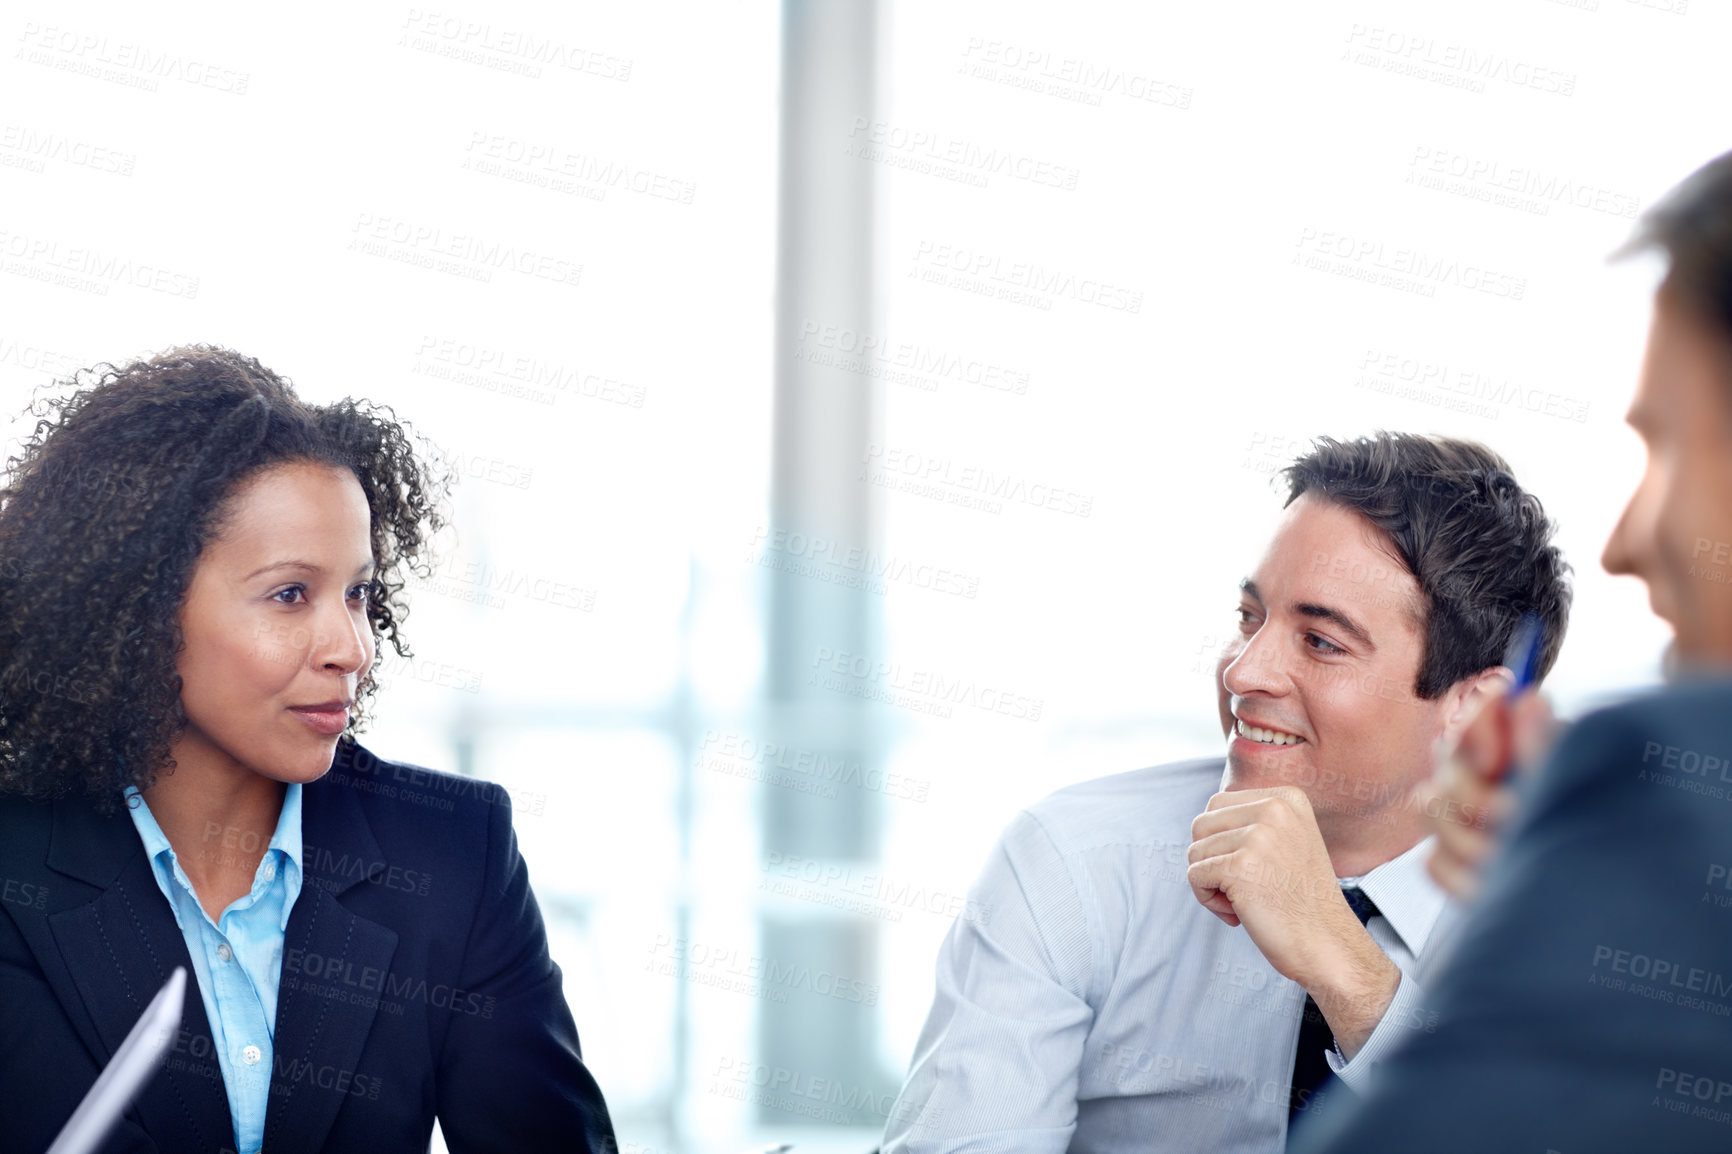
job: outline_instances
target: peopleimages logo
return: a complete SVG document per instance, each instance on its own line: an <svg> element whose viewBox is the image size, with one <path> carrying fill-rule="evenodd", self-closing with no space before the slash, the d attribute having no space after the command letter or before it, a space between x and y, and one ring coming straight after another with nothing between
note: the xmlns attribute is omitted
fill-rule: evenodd
<svg viewBox="0 0 1732 1154"><path fill-rule="evenodd" d="M1019 396L1027 393L1031 374L977 358L970 358L917 342L893 341L879 334L808 320L802 324L794 354L800 360L912 386L924 391L936 391L942 380L957 381Z"/></svg>
<svg viewBox="0 0 1732 1154"><path fill-rule="evenodd" d="M488 175L498 175L558 191L576 192L586 190L592 199L604 199L609 189L630 192L650 198L690 205L695 195L696 182L571 150L552 142L527 140L478 130L471 133L462 167Z"/></svg>
<svg viewBox="0 0 1732 1154"><path fill-rule="evenodd" d="M189 58L171 50L159 50L122 40L111 42L111 37L27 21L18 39L22 46L16 58L152 92L159 90L161 80L170 80L231 95L245 96L251 74Z"/></svg>
<svg viewBox="0 0 1732 1154"><path fill-rule="evenodd" d="M709 729L700 744L698 765L713 772L764 782L828 798L836 796L838 784L904 801L926 802L931 786L931 780L865 766L858 760L731 731Z"/></svg>
<svg viewBox="0 0 1732 1154"><path fill-rule="evenodd" d="M363 212L358 215L348 246L349 250L490 283L494 271L505 271L564 286L578 286L582 281L583 264L559 256L467 233L376 214Z"/></svg>
<svg viewBox="0 0 1732 1154"><path fill-rule="evenodd" d="M1501 412L1519 411L1579 423L1587 422L1591 402L1549 390L1524 386L1502 375L1474 367L1456 366L1438 358L1412 355L1369 346L1362 358L1355 386L1387 394L1398 394L1496 420Z"/></svg>
<svg viewBox="0 0 1732 1154"><path fill-rule="evenodd" d="M971 76L1098 107L1106 95L1182 110L1189 109L1194 90L1156 77L1152 72L1123 68L1001 40L971 37L962 54L961 72Z"/></svg>
<svg viewBox="0 0 1732 1154"><path fill-rule="evenodd" d="M1032 157L1007 148L987 147L937 131L900 125L861 116L854 119L850 140L851 153L862 158L887 161L896 156L904 156L920 164L953 165L983 185L987 176L997 175L1069 191L1075 189L1080 173L1075 168Z"/></svg>
<svg viewBox="0 0 1732 1154"><path fill-rule="evenodd" d="M939 672L908 668L899 663L875 660L866 655L820 647L815 652L808 684L945 718L953 716L952 706L963 706L1019 720L1038 722L1044 709L1044 698L1034 698L964 677L952 677Z"/></svg>
<svg viewBox="0 0 1732 1154"><path fill-rule="evenodd" d="M990 908L965 895L928 886L924 881L896 877L874 870L858 870L853 865L770 851L764 863L760 890L890 921L900 921L903 911L925 912L945 919L960 919L984 926L990 919Z"/></svg>
<svg viewBox="0 0 1732 1154"><path fill-rule="evenodd" d="M778 1003L786 1002L790 991L871 1006L877 1005L880 991L877 984L800 963L788 963L730 946L659 933L649 948L644 971L738 993L767 998Z"/></svg>
<svg viewBox="0 0 1732 1154"><path fill-rule="evenodd" d="M953 595L972 600L978 593L979 578L944 567L856 546L848 547L825 537L759 525L751 543L746 561L760 566L790 572L846 587L863 588L878 595L885 592L887 582L901 583L914 588Z"/></svg>
<svg viewBox="0 0 1732 1154"><path fill-rule="evenodd" d="M1466 290L1512 301L1523 300L1526 289L1526 278L1456 259L1430 255L1415 248L1389 245L1380 239L1302 226L1292 264L1432 296L1439 285Z"/></svg>
<svg viewBox="0 0 1732 1154"><path fill-rule="evenodd" d="M106 296L111 285L119 284L189 300L198 296L199 279L183 272L144 262L112 252L80 246L64 246L57 240L0 230L0 255L7 259L5 271L12 274Z"/></svg>
<svg viewBox="0 0 1732 1154"><path fill-rule="evenodd" d="M1732 1016L1732 1005L1707 999L1732 997L1732 981L1723 974L1667 959L1606 945L1595 945L1589 983L1610 990L1626 991L1648 999L1721 1016Z"/></svg>
<svg viewBox="0 0 1732 1154"><path fill-rule="evenodd" d="M924 282L962 288L1018 303L1039 302L1048 310L1053 298L1064 298L1109 310L1140 313L1144 293L1060 269L1045 267L1028 261L1008 261L998 255L966 247L923 240L918 243L913 261Z"/></svg>
<svg viewBox="0 0 1732 1154"><path fill-rule="evenodd" d="M937 455L870 443L863 458L860 480L997 514L1006 501L1049 512L1070 514L1085 518L1092 512L1094 496L1011 473L1002 473L977 465Z"/></svg>
<svg viewBox="0 0 1732 1154"><path fill-rule="evenodd" d="M358 965L346 959L331 957L293 947L284 953L282 971L285 988L300 990L311 997L343 1000L401 1016L406 1002L416 1001L440 1010L490 1019L494 1013L498 998L420 977Z"/></svg>
<svg viewBox="0 0 1732 1154"><path fill-rule="evenodd" d="M899 1099L896 1093L883 1093L823 1076L741 1058L723 1058L712 1073L712 1092L743 1101L749 1101L836 1124L854 1123L860 1114L876 1115L881 1118L913 1119L919 1124L929 1124L937 1120L938 1110Z"/></svg>

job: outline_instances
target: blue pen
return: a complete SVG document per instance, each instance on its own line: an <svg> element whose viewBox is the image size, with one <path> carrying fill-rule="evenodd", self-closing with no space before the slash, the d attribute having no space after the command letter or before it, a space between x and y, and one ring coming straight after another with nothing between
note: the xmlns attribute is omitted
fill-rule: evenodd
<svg viewBox="0 0 1732 1154"><path fill-rule="evenodd" d="M1503 664L1513 672L1515 680L1510 692L1512 696L1525 690L1534 683L1545 634L1543 620L1532 611L1523 614L1506 651Z"/></svg>

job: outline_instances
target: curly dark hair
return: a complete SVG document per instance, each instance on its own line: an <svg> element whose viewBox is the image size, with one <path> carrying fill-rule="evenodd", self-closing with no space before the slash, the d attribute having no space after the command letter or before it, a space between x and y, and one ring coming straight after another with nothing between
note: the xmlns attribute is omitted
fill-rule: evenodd
<svg viewBox="0 0 1732 1154"><path fill-rule="evenodd" d="M1562 645L1572 598L1566 561L1551 540L1555 531L1537 498L1521 489L1505 459L1484 446L1467 440L1380 431L1345 443L1327 436L1315 439L1312 450L1282 471L1289 484L1288 505L1309 490L1361 514L1383 533L1419 586L1423 602L1424 649L1415 684L1416 697L1432 700L1462 679L1499 665L1525 612L1537 614L1544 626L1544 640L1536 667L1536 682L1550 670Z"/></svg>
<svg viewBox="0 0 1732 1154"><path fill-rule="evenodd" d="M443 460L384 407L349 398L321 407L299 401L289 382L252 359L227 349L193 344L125 365L97 364L35 399L27 411L37 422L20 455L10 458L0 500L0 790L40 799L80 794L110 812L127 784L148 789L158 773L173 769L171 748L187 725L176 662L183 643L179 618L197 558L222 527L229 500L242 483L265 468L298 461L351 469L368 501L377 573L366 603L375 640L388 639L400 656L411 656L402 628L407 612L404 571L429 574L431 538L442 528L450 477ZM370 672L359 688L345 741L364 727L375 686Z"/></svg>

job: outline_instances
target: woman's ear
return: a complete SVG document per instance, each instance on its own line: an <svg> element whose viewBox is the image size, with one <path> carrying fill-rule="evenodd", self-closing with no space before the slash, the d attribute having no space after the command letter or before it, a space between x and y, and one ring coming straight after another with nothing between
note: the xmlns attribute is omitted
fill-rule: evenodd
<svg viewBox="0 0 1732 1154"><path fill-rule="evenodd" d="M1508 694L1515 684L1515 675L1505 666L1494 666L1457 682L1446 694L1443 737L1446 743L1453 745L1463 729L1479 714L1486 704Z"/></svg>

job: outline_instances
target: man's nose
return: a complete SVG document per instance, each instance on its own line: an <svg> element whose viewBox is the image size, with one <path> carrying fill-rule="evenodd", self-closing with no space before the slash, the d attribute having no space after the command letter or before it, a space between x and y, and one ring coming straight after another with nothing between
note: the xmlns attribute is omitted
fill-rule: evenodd
<svg viewBox="0 0 1732 1154"><path fill-rule="evenodd" d="M1278 694L1285 692L1290 683L1284 665L1285 657L1270 628L1266 625L1249 639L1223 672L1223 682L1230 693L1239 696L1255 693Z"/></svg>

